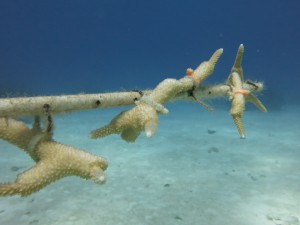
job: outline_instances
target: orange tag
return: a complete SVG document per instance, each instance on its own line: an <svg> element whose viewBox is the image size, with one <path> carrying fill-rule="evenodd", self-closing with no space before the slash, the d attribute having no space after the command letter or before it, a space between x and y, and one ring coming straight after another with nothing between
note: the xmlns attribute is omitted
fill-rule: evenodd
<svg viewBox="0 0 300 225"><path fill-rule="evenodd" d="M233 93L235 94L239 94L246 95L250 93L248 92L250 91L246 90L240 89L242 90L233 90Z"/></svg>
<svg viewBox="0 0 300 225"><path fill-rule="evenodd" d="M189 76L193 77L194 81L198 84L196 85L199 85L200 81L198 77L194 74L194 70L190 68L189 67L186 71L186 75Z"/></svg>

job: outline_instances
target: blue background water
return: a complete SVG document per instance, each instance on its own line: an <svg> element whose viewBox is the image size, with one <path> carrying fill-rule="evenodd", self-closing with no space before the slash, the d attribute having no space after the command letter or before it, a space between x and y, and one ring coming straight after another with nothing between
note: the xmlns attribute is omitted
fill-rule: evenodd
<svg viewBox="0 0 300 225"><path fill-rule="evenodd" d="M280 101L299 102L299 93L300 17L300 2L296 0L248 1L244 0L214 1L189 0L185 1L163 0L142 1L136 0L88 0L43 1L35 0L27 1L14 0L0 2L0 70L1 76L0 89L2 94L15 95L36 95L63 94L83 92L92 93L138 88L151 88L167 77L181 78L188 67L195 67L204 60L208 59L215 50L222 47L225 51L217 66L214 74L206 83L219 83L225 80L230 70L238 47L241 42L245 45L244 70L246 79L265 81L267 89L264 98L272 100L269 95L284 96Z"/></svg>

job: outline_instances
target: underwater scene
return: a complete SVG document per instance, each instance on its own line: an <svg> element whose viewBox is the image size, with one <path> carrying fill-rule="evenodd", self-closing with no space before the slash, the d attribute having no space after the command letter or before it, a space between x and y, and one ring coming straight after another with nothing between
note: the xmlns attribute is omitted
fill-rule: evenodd
<svg viewBox="0 0 300 225"><path fill-rule="evenodd" d="M300 225L300 104L299 79L300 2L295 0L280 1L234 0L223 1L175 0L146 1L128 0L59 0L0 1L0 78L0 225L230 225Z"/></svg>

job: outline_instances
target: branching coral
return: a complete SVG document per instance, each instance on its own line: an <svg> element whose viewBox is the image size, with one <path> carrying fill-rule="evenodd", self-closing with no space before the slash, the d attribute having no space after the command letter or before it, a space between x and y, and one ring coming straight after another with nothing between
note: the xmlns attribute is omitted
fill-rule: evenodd
<svg viewBox="0 0 300 225"><path fill-rule="evenodd" d="M22 122L11 119L0 118L0 137L8 142L17 146L31 156L31 157L36 163L36 165L29 169L18 175L16 181L12 183L0 184L0 196L6 196L18 194L22 196L27 196L53 182L66 176L78 176L85 179L91 179L97 183L102 183L105 181L103 172L107 167L107 161L104 159L73 147L56 142L52 138L52 130L49 130L49 126L44 130L41 129L38 118L36 118L33 127L30 129Z"/></svg>
<svg viewBox="0 0 300 225"><path fill-rule="evenodd" d="M116 117L106 126L91 132L91 138L100 138L112 134L120 134L123 139L128 142L134 142L143 130L145 131L147 137L151 137L156 131L158 123L158 117L157 113L167 112L163 105L172 99L176 95L182 92L186 92L195 88L211 74L217 61L223 52L223 49L218 49L212 56L209 61L206 61L200 64L198 68L192 72L193 76L187 76L179 80L171 79L166 79L159 84L147 97L142 96L139 104L130 110L124 111Z"/></svg>
<svg viewBox="0 0 300 225"><path fill-rule="evenodd" d="M230 114L232 117L237 128L241 138L245 138L245 133L242 121L242 116L244 112L245 108L245 102L248 101L254 104L263 112L267 112L267 110L259 99L253 94L252 94L250 90L246 88L248 85L252 85L254 88L259 89L261 84L256 84L250 81L244 82L244 76L242 66L242 59L244 51L244 46L240 44L238 51L236 59L234 64L231 70L231 72L227 80L227 83L230 87L229 93L229 98L232 102L232 106L230 110Z"/></svg>

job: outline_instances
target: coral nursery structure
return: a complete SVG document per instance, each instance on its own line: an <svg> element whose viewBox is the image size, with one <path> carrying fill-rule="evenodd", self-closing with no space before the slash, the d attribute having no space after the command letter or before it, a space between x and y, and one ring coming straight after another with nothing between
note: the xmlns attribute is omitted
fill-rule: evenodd
<svg viewBox="0 0 300 225"><path fill-rule="evenodd" d="M218 49L208 61L203 61L195 70L188 68L185 76L179 80L173 79L165 79L152 90L146 91L136 91L100 94L85 94L75 95L15 98L8 98L0 99L0 138L24 150L36 163L33 167L19 174L15 182L0 184L0 196L7 196L16 195L27 196L55 181L66 176L78 176L85 179L90 179L97 183L105 183L104 172L108 165L107 161L103 158L79 149L56 142L53 138L53 116L60 113L73 111L112 107L127 105L134 105L131 109L121 112L107 125L91 132L91 138L101 138L111 134L120 134L122 139L128 142L134 142L143 130L147 137L152 137L156 131L158 124L158 115L169 113L164 105L169 101L188 100L195 101L210 111L213 109L201 100L207 98L227 97L232 103L230 113L241 138L246 138L242 120L246 102L251 102L263 112L267 111L263 104L253 93L263 91L263 84L259 82L245 81L242 66L242 61L244 50L244 46L240 44L234 64L225 83L211 86L203 86L202 84L213 72L215 66L224 49ZM25 115L34 117L34 122L31 128L22 122L14 119ZM40 121L41 117L46 121L45 126L41 128Z"/></svg>

